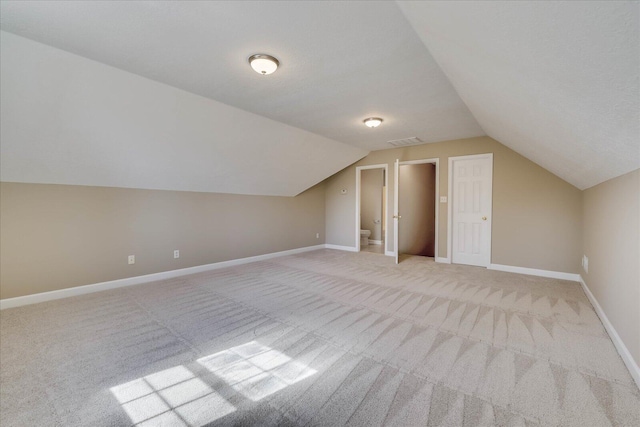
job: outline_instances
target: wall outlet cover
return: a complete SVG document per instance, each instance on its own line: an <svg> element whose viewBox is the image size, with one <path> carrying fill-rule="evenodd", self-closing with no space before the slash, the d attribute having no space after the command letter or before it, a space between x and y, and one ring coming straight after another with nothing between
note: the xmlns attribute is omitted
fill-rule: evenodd
<svg viewBox="0 0 640 427"><path fill-rule="evenodd" d="M582 264L582 266L585 272L588 273L589 263L588 257L585 255L583 255Z"/></svg>

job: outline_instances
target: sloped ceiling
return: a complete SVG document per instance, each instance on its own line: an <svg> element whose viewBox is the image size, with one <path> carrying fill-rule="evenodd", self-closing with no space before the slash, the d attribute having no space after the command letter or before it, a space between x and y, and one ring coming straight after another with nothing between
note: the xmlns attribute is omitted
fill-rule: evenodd
<svg viewBox="0 0 640 427"><path fill-rule="evenodd" d="M638 2L559 1L555 2L402 2L399 6L486 133L497 140L581 189L587 188L640 167L640 93L639 84L640 62L640 7Z"/></svg>
<svg viewBox="0 0 640 427"><path fill-rule="evenodd" d="M398 2L341 2L1 1L0 29L56 48L41 54L49 61L78 65L56 67L56 79L46 73L43 62L16 54L14 65L29 59L39 72L2 74L2 179L32 182L60 181L84 184L260 194L294 195L374 150L388 148L387 140L416 136L428 143L487 134L582 189L640 167L638 16L638 2ZM248 55L265 52L280 58L281 68L267 78L254 73L247 64ZM363 117L384 116L385 124L374 130L362 126ZM42 106L35 91L29 92L27 78L50 96ZM73 91L100 92L85 99ZM87 72L78 78L81 69L103 77L94 81ZM11 67L3 50L3 70ZM104 103L108 93L120 94ZM17 36L3 32L3 39Z"/></svg>
<svg viewBox="0 0 640 427"><path fill-rule="evenodd" d="M390 148L388 140L417 136L427 143L485 134L394 2L234 1L1 1L0 25L3 30L43 43L320 135L367 150ZM252 71L246 60L254 53L268 53L278 58L282 66L272 76L261 76ZM361 121L371 115L385 118L384 125L374 130L365 127Z"/></svg>
<svg viewBox="0 0 640 427"><path fill-rule="evenodd" d="M265 195L294 196L364 156L367 151L199 96L9 33L1 32L0 90L1 140L0 176L3 181L229 193Z"/></svg>

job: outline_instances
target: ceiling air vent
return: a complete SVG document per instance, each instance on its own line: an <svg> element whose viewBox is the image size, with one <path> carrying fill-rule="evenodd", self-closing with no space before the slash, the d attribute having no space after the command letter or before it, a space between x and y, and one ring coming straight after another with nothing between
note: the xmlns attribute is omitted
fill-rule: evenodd
<svg viewBox="0 0 640 427"><path fill-rule="evenodd" d="M394 146L401 146L414 145L423 143L423 141L416 137L412 137L408 138L386 141L390 144Z"/></svg>

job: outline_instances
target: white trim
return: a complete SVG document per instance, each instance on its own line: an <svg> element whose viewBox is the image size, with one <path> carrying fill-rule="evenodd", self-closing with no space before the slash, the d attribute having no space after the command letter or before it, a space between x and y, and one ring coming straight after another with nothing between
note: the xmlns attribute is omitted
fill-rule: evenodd
<svg viewBox="0 0 640 427"><path fill-rule="evenodd" d="M395 252L393 251L385 251L385 256L388 256L395 257Z"/></svg>
<svg viewBox="0 0 640 427"><path fill-rule="evenodd" d="M395 263L398 264L399 262L399 209L399 199L398 195L399 191L399 159L396 159L394 165L394 206L393 213L394 235L394 251Z"/></svg>
<svg viewBox="0 0 640 427"><path fill-rule="evenodd" d="M447 206L447 257L450 261L452 258L452 232L451 228L452 226L452 195L453 163L453 158L449 156L448 161L448 176L447 185L448 189Z"/></svg>
<svg viewBox="0 0 640 427"><path fill-rule="evenodd" d="M495 264L490 264L487 269L507 272L523 274L565 280L579 282L580 278L580 274L578 274L537 269L514 266Z"/></svg>
<svg viewBox="0 0 640 427"><path fill-rule="evenodd" d="M358 248L354 247L338 245L330 244L326 244L325 243L324 248L352 252L359 252Z"/></svg>
<svg viewBox="0 0 640 427"><path fill-rule="evenodd" d="M613 343L638 387L640 387L640 368L627 348L596 299L583 279L581 275L578 275L580 284L609 335Z"/></svg>
<svg viewBox="0 0 640 427"><path fill-rule="evenodd" d="M386 169L388 165L386 164L375 164L373 165L357 166L356 169L361 170L367 170L374 169L385 168Z"/></svg>
<svg viewBox="0 0 640 427"><path fill-rule="evenodd" d="M133 277L57 290L18 297L2 299L0 301L0 310L76 296L145 283L173 278L191 274L239 265L284 256L322 249L331 245L320 244L318 245L271 253L244 258L225 261L209 264Z"/></svg>
<svg viewBox="0 0 640 427"><path fill-rule="evenodd" d="M369 239L369 244L374 245L381 245L383 244L383 240L375 240Z"/></svg>
<svg viewBox="0 0 640 427"><path fill-rule="evenodd" d="M376 165L356 166L356 200L355 223L355 246L356 252L360 252L360 231L361 227L360 220L360 210L361 182L361 170L380 169L384 169L385 204L383 207L384 211L384 219L388 213L388 194L389 190L388 185L388 164L374 164ZM388 224L384 224L385 230L384 243L385 241L385 251L388 250Z"/></svg>
<svg viewBox="0 0 640 427"><path fill-rule="evenodd" d="M441 257L435 257L434 259L436 263L442 263L451 264L451 262L449 258Z"/></svg>
<svg viewBox="0 0 640 427"><path fill-rule="evenodd" d="M402 165L410 165L419 164L432 163L432 164L439 160L439 158L433 158L429 159L422 159L416 160L400 161L399 164Z"/></svg>
<svg viewBox="0 0 640 427"><path fill-rule="evenodd" d="M493 204L493 153L483 153L483 154L459 156L448 157L448 178L447 185L448 189L447 208L448 215L447 220L447 258L452 261L452 195L453 187L452 183L453 177L453 162L456 160L468 160L484 158L489 158L491 161L491 167L492 171L490 179L491 187L491 198L489 222L489 244L490 248L489 252L489 265L491 265L492 245L492 226L493 218L492 214Z"/></svg>

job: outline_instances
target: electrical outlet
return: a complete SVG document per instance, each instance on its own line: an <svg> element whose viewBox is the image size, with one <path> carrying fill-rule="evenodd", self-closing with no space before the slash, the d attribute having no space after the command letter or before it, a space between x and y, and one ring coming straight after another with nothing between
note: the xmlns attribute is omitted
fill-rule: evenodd
<svg viewBox="0 0 640 427"><path fill-rule="evenodd" d="M440 196L440 203L447 203L447 196Z"/></svg>
<svg viewBox="0 0 640 427"><path fill-rule="evenodd" d="M319 239L320 238L320 234L318 233L316 233L316 239Z"/></svg>
<svg viewBox="0 0 640 427"><path fill-rule="evenodd" d="M180 257L180 251L178 250L174 250L173 255L175 260L176 259Z"/></svg>
<svg viewBox="0 0 640 427"><path fill-rule="evenodd" d="M130 265L135 264L135 255L129 255L128 258L128 264Z"/></svg>

